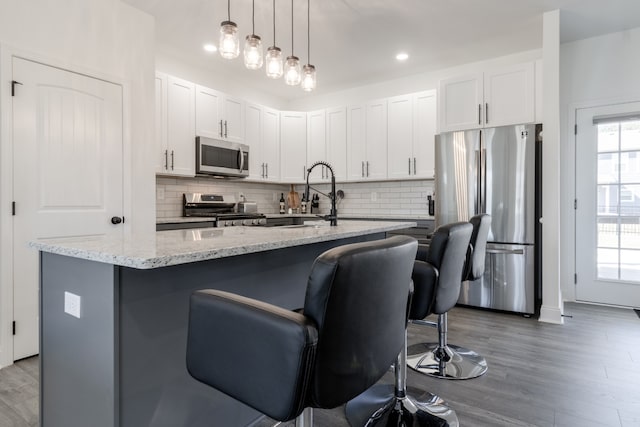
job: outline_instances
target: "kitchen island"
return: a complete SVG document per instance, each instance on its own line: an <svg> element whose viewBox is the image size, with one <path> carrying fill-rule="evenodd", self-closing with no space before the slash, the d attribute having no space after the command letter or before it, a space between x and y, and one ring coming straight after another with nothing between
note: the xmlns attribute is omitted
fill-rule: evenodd
<svg viewBox="0 0 640 427"><path fill-rule="evenodd" d="M194 290L212 288L233 292L291 309L302 306L309 272L314 259L328 248L349 243L381 239L390 231L416 226L410 222L344 221L334 228L327 225L288 227L230 227L165 231L139 236L55 239L32 242L32 246L39 250L41 268L40 299L41 426L79 426L244 426L253 422L262 415L227 396L192 379L186 369L185 359L189 296ZM79 318L65 312L65 292L80 296Z"/></svg>

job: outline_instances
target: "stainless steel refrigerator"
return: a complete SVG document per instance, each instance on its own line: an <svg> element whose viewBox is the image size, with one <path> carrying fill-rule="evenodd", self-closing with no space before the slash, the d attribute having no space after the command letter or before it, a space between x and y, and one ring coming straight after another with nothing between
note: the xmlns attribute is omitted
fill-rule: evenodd
<svg viewBox="0 0 640 427"><path fill-rule="evenodd" d="M485 275L476 281L463 283L458 303L473 306L530 314L536 311L536 289L537 275L536 236L539 232L539 192L540 188L537 170L537 142L542 140L542 125L517 125L495 128L444 133L436 136L435 154L436 158L436 226L452 222L467 221L475 214L486 213L491 215L492 221L488 239Z"/></svg>

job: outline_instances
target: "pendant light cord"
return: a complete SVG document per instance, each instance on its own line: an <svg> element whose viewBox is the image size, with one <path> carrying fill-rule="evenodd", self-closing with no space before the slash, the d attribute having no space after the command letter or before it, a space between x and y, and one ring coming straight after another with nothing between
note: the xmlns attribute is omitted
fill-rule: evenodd
<svg viewBox="0 0 640 427"><path fill-rule="evenodd" d="M255 35L255 0L252 0L252 35Z"/></svg>
<svg viewBox="0 0 640 427"><path fill-rule="evenodd" d="M230 0L228 0L228 21L230 21Z"/></svg>
<svg viewBox="0 0 640 427"><path fill-rule="evenodd" d="M308 0L308 43L308 60L307 64L311 64L310 57L310 0Z"/></svg>
<svg viewBox="0 0 640 427"><path fill-rule="evenodd" d="M291 55L294 56L294 17L293 4L293 0L291 0L291 11L292 33L292 48Z"/></svg>
<svg viewBox="0 0 640 427"><path fill-rule="evenodd" d="M275 43L276 37L275 39L276 34L275 19L275 0L273 0L273 44L274 48L276 45L276 41Z"/></svg>

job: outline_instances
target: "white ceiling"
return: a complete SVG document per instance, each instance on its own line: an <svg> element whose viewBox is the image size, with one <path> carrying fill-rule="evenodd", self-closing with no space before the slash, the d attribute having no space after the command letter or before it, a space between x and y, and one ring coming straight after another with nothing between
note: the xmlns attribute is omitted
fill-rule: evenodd
<svg viewBox="0 0 640 427"><path fill-rule="evenodd" d="M640 0L311 0L311 63L317 67L318 87L315 94L328 92L416 73L436 70L475 61L542 47L542 13L561 8L561 40L567 42L640 26ZM282 80L274 81L264 76L264 70L250 71L244 68L241 57L231 61L222 59L218 54L205 53L202 47L205 42L217 43L220 22L227 19L227 0L122 0L155 17L158 48L194 65L210 69L218 75L244 82L249 86L285 99L309 96L298 87L287 87ZM276 0L276 43L287 57L291 52L291 0ZM307 64L307 1L294 0L294 53ZM255 32L262 37L264 48L273 45L272 0L255 0ZM242 39L251 32L251 0L231 0L231 20L237 23ZM395 55L402 50L411 56L405 63L396 62Z"/></svg>

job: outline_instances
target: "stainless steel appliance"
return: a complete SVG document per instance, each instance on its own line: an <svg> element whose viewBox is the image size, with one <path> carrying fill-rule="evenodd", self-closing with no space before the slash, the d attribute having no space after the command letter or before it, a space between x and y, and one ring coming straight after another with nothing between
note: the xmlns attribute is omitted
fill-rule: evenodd
<svg viewBox="0 0 640 427"><path fill-rule="evenodd" d="M542 125L519 125L487 129L452 132L436 136L436 225L459 221L466 221L475 214L486 212L493 217L488 239L485 276L476 281L463 283L458 303L468 305L531 314L536 311L536 258L536 236L539 225L537 204L540 187L536 174L537 144L542 138Z"/></svg>
<svg viewBox="0 0 640 427"><path fill-rule="evenodd" d="M249 176L249 145L198 136L196 139L196 173L219 176L242 177Z"/></svg>
<svg viewBox="0 0 640 427"><path fill-rule="evenodd" d="M212 194L190 193L183 193L183 216L188 217L206 217L212 219L215 227L239 226L263 226L267 224L266 216L260 213L234 212L235 203L224 201L223 196Z"/></svg>

